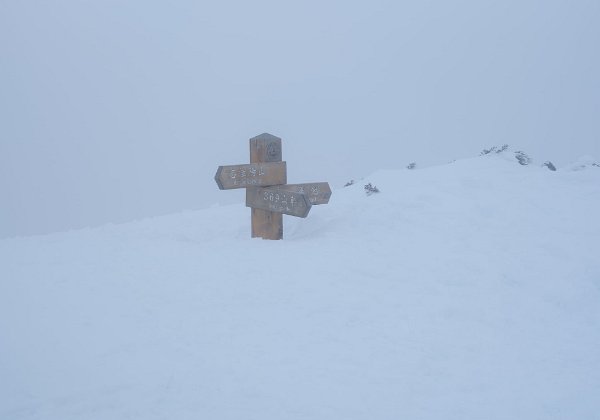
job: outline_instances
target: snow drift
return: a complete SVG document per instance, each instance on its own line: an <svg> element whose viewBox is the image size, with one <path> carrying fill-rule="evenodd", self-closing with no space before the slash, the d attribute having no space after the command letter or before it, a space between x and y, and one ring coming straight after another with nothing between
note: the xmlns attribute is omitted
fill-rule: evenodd
<svg viewBox="0 0 600 420"><path fill-rule="evenodd" d="M489 155L422 170L381 171L349 187L335 190L329 205L314 207L307 219L285 218L285 241L249 239L249 210L242 205L219 207L93 229L0 241L0 419L402 419L592 419L600 412L600 167L580 164L554 172L538 166L522 166L505 155ZM362 186L370 182L381 192L367 196Z"/></svg>

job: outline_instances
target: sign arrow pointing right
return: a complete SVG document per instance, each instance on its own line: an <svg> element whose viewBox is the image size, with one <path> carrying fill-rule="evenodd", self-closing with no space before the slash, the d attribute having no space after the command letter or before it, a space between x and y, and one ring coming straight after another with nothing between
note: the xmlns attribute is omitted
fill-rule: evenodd
<svg viewBox="0 0 600 420"><path fill-rule="evenodd" d="M312 206L307 195L291 191L279 190L271 188L247 188L246 205L248 207L261 209L293 216L305 218L308 214Z"/></svg>

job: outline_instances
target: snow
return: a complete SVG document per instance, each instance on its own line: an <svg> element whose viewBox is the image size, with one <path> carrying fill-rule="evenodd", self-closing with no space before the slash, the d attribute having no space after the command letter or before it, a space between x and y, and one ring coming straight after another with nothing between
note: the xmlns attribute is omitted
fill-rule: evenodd
<svg viewBox="0 0 600 420"><path fill-rule="evenodd" d="M249 210L242 205L224 206L98 228L0 241L0 419L401 419L593 419L600 413L600 217L600 167L580 162L554 172L537 165L521 166L505 152L418 170L383 170L333 194L329 205L313 207L307 219L285 218L285 241L249 239ZM362 187L369 181L382 192L367 197Z"/></svg>

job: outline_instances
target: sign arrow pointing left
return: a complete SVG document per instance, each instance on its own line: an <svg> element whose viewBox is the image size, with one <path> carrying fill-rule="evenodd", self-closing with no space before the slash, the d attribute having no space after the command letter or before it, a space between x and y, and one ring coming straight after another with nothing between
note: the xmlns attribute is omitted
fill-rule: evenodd
<svg viewBox="0 0 600 420"><path fill-rule="evenodd" d="M252 187L280 185L285 184L287 179L286 162L267 162L263 163L243 164L237 165L219 166L214 178L216 182L221 190Z"/></svg>

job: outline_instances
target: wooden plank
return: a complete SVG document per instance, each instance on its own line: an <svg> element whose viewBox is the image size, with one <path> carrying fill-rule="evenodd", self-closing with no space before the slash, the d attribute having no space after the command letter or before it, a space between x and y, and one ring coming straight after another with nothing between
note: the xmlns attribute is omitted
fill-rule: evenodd
<svg viewBox="0 0 600 420"><path fill-rule="evenodd" d="M277 191L287 191L294 192L306 195L312 205L319 205L328 203L332 193L329 184L326 182L318 182L314 183L289 184L267 187L267 189Z"/></svg>
<svg viewBox="0 0 600 420"><path fill-rule="evenodd" d="M253 188L248 190L246 197L246 206L250 207L293 216L305 218L308 214L311 208L311 204L306 194L290 191L277 190L269 188Z"/></svg>
<svg viewBox="0 0 600 420"><path fill-rule="evenodd" d="M270 162L268 163L258 163L235 165L219 166L215 176L215 180L221 190L251 187L258 186L269 186L281 184L285 184L287 178L286 173L286 162Z"/></svg>
<svg viewBox="0 0 600 420"><path fill-rule="evenodd" d="M279 240L283 238L283 214L262 209L256 208L251 208L251 236L272 240ZM250 163L275 162L282 162L282 143L280 138L266 133L264 133L249 140L250 150ZM253 193L254 188L247 188L246 193L247 197ZM285 184L285 181L280 184Z"/></svg>

